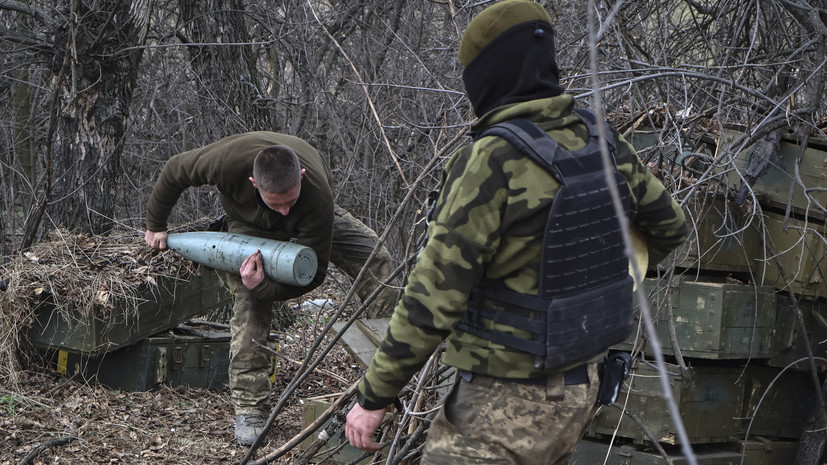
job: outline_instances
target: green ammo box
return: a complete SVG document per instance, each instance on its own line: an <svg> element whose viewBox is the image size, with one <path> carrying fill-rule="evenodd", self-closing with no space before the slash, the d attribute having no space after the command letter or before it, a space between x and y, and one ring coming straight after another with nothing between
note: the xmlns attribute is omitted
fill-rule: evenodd
<svg viewBox="0 0 827 465"><path fill-rule="evenodd" d="M811 417L818 409L815 386L809 372L788 370L751 363L742 370L745 386L744 407L739 431L744 434L748 433L750 437L760 437L774 439L798 439L806 428L810 427Z"/></svg>
<svg viewBox="0 0 827 465"><path fill-rule="evenodd" d="M146 284L139 290L136 304L134 300L116 300L113 308L98 310L92 317L58 310L51 306L44 306L36 311L34 324L27 331L27 337L34 345L51 349L61 349L94 357L113 350L133 344L156 333L172 328L193 317L206 314L213 309L230 304L232 299L222 284L216 270L201 268L201 273L185 280L169 276L162 276L157 279L157 286Z"/></svg>
<svg viewBox="0 0 827 465"><path fill-rule="evenodd" d="M343 428L334 433L326 442L316 455L326 456L326 463L346 464L352 463L364 453L349 444L343 433ZM315 421L331 404L319 398L313 398L304 400L304 406L302 416L302 427L306 427ZM319 433L327 427L332 420L328 419L318 430L303 441L299 446L301 450L306 450L317 438ZM370 462L371 457L369 456L359 463L366 463Z"/></svg>
<svg viewBox="0 0 827 465"><path fill-rule="evenodd" d="M776 321L776 296L773 288L768 286L757 286L716 282L700 277L697 282L688 279L676 280L669 285L667 280L646 279L644 283L651 314L658 316L655 323L661 348L664 354L674 355L669 328L669 312L665 305L671 305L672 320L682 356L705 359L733 359L766 358L771 357ZM615 347L629 351L635 341L634 336ZM647 353L651 354L651 349L647 346Z"/></svg>
<svg viewBox="0 0 827 465"><path fill-rule="evenodd" d="M58 373L67 376L78 376L87 381L94 381L111 388L129 391L148 391L160 384L171 386L185 386L210 389L217 389L228 383L230 335L228 331L220 331L190 324L182 324L175 328L146 338L134 344L94 357L60 350L52 357ZM267 343L273 351L273 374L277 363L278 337L272 333Z"/></svg>
<svg viewBox="0 0 827 465"><path fill-rule="evenodd" d="M692 444L724 442L730 439L739 428L743 409L744 389L741 371L732 367L704 366L692 367L692 380L682 379L677 365L667 365L668 382L679 411L689 439ZM658 370L645 364L638 363L620 393L616 405L626 410L640 420L658 441L665 444L678 444L677 431L661 387ZM640 444L649 442L649 438L637 424L615 407L602 407L587 430L588 437L608 437L614 434Z"/></svg>
<svg viewBox="0 0 827 465"><path fill-rule="evenodd" d="M667 365L669 384L690 441L694 444L725 442L736 437L758 437L775 440L797 440L811 421L810 414L817 410L816 391L808 373L767 366L752 362L747 365L695 365L691 367L692 378L686 381L678 374L679 366ZM624 407L643 424L661 443L674 445L678 443L678 436L661 387L657 369L647 365L639 364L618 397L616 407ZM614 434L640 445L649 441L648 436L633 420L625 416L621 420L621 410L613 407L603 407L588 429L588 437L606 437Z"/></svg>
<svg viewBox="0 0 827 465"><path fill-rule="evenodd" d="M779 367L785 367L789 366L800 371L809 371L808 352L798 319L796 307L801 311L810 345L810 349L815 357L827 358L827 299L798 299L795 304L787 294L779 294L777 300L776 321L772 355L767 363L772 366ZM820 362L816 360L817 367Z"/></svg>
<svg viewBox="0 0 827 465"><path fill-rule="evenodd" d="M353 464L366 465L374 461L374 455L370 454L358 462L354 462L365 453L350 444L344 436L344 428L341 428L328 438L323 446L315 455L313 461L318 463ZM302 414L302 428L306 428L322 415L332 404L340 394L335 394L303 399L304 406ZM299 444L300 450L306 450L317 440L319 433L331 424L332 418L330 418L312 434ZM385 413L386 420L391 414ZM385 457L385 451L380 456Z"/></svg>
<svg viewBox="0 0 827 465"><path fill-rule="evenodd" d="M783 289L788 286L793 293L811 298L827 298L827 245L823 239L827 234L827 227L822 223L791 218L785 219L782 214L764 210L761 215L749 216L732 202L716 196L702 197L697 195L687 203L688 215L692 217L696 232L675 253L677 266L696 270L728 272L762 285Z"/></svg>
<svg viewBox="0 0 827 465"><path fill-rule="evenodd" d="M716 444L692 445L697 465L788 465L794 463L799 444L795 441L748 440ZM584 439L579 442L570 464L639 465L686 465L690 463L683 454L679 447L665 447L668 460L652 449L628 444L615 444L610 448L607 442Z"/></svg>
<svg viewBox="0 0 827 465"><path fill-rule="evenodd" d="M772 162L767 164L766 170L755 181L751 188L761 203L782 211L788 208L800 215L806 215L814 219L825 220L825 211L813 206L813 202L827 207L827 175L827 141L817 137L810 137L808 146L802 151L799 142L791 138L782 138L776 152L772 158ZM734 158L735 165L743 172L747 167L753 147L749 147ZM723 179L732 189L736 189L742 184L742 177L735 172L726 174ZM743 136L743 132L733 128L725 131L723 136L729 144L739 137Z"/></svg>
<svg viewBox="0 0 827 465"><path fill-rule="evenodd" d="M823 210L813 206L814 203L827 206L827 192L823 188L827 187L827 141L817 137L810 137L806 148L802 152L800 142L787 134L781 141L765 171L751 184L751 190L761 204L782 211L789 209L800 216L805 216L822 221L827 219ZM684 149L705 152L709 155L718 154L738 138L744 135L744 131L734 128L727 128L721 136L711 137L707 134L687 134L684 140L689 142ZM677 148L669 144L665 144L658 136L659 130L648 129L633 130L626 138L644 156L651 152L671 158L676 156ZM720 173L721 182L737 193L743 181L742 173L746 170L754 146L749 146L734 156L733 164L739 170ZM703 172L709 166L705 164L699 162L694 168ZM688 146L703 141L700 149Z"/></svg>

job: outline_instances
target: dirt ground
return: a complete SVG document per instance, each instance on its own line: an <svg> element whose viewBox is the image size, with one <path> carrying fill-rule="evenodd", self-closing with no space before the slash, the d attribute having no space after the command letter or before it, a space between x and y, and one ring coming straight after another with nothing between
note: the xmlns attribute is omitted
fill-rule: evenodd
<svg viewBox="0 0 827 465"><path fill-rule="evenodd" d="M13 392L0 385L0 465L15 464L225 464L238 463L249 450L234 443L233 411L227 386L214 391L183 386L159 386L147 392L125 392L78 380L62 378L50 367L31 363L21 375L20 387ZM268 442L252 459L259 458L288 441L301 430L304 400L312 397L343 392L361 376L361 369L341 346L337 345L318 368L300 387L276 420L268 436ZM309 347L324 325L324 315L302 313L299 301L290 304L301 316L281 339L276 381L271 392L274 404L294 376ZM274 463L287 463L301 451L296 448ZM303 299L328 298L332 289L328 288Z"/></svg>

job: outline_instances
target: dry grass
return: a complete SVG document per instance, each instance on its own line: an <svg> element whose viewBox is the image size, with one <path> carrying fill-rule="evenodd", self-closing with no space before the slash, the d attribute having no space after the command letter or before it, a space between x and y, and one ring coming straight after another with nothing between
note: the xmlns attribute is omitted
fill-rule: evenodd
<svg viewBox="0 0 827 465"><path fill-rule="evenodd" d="M143 242L143 238L135 234L115 234L107 236L74 235L62 230L56 230L30 250L12 259L0 269L0 277L7 281L5 290L0 292L0 374L12 387L18 384L20 338L21 330L32 324L36 310L46 304L58 312L71 313L85 317L108 312L118 301L127 309L138 304L140 299L138 291L145 284L154 285L161 274L187 280L196 270L191 261L170 253L153 253Z"/></svg>
<svg viewBox="0 0 827 465"><path fill-rule="evenodd" d="M192 264L173 253L151 253L138 235L103 237L72 235L59 231L24 255L14 258L0 271L2 278L9 278L7 290L0 293L0 367L0 465L16 464L28 457L31 464L96 464L100 463L173 464L237 463L248 451L233 442L233 411L226 385L218 390L161 385L144 392L129 392L111 389L79 378L59 377L52 360L20 343L21 329L32 323L35 310L47 303L56 311L77 312L86 315L103 312L140 300L139 289L162 276L186 277L194 272ZM360 377L361 369L338 344L311 375L301 384L280 413L268 437L269 444L255 454L258 458L289 440L301 430L303 399L342 392ZM338 303L342 295L341 283L348 283L339 275L300 300L286 302L282 309L294 314L291 328L283 328L277 376L271 395L275 403L295 375L310 346L318 339L330 337L321 331L335 310L305 311L300 304L305 299L329 298ZM288 463L298 450L288 454L275 463Z"/></svg>
<svg viewBox="0 0 827 465"><path fill-rule="evenodd" d="M236 464L247 452L247 448L237 445L233 439L233 411L227 386L215 391L195 388L159 386L151 391L129 392L114 390L90 383L62 378L45 370L27 370L20 374L20 387L16 392L0 387L0 465L16 464L37 447L59 438L71 438L68 443L43 450L29 463L63 465L113 463L126 463L138 465L163 464ZM257 452L254 458L262 457L271 449L285 443L301 430L303 399L320 395L341 392L361 373L344 350L338 347L325 358L323 368L310 376L295 394L276 420L268 436L268 444ZM274 403L299 366L289 360L302 359L306 343L297 340L283 344L272 395ZM299 453L297 449L274 463L288 463ZM329 376L326 372L335 372L336 376Z"/></svg>

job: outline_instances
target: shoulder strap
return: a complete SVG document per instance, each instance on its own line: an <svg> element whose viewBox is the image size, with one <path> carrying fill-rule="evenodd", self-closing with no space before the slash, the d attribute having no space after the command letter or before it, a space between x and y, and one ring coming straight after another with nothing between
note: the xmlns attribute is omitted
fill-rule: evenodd
<svg viewBox="0 0 827 465"><path fill-rule="evenodd" d="M554 164L558 154L563 149L536 124L524 118L516 118L495 124L487 128L478 135L477 139L487 136L498 136L505 139L521 152L527 155L554 175L559 181L558 170ZM598 134L597 126L598 122L596 114L588 109L575 109L576 114L580 115L586 125L590 139L598 139ZM608 146L613 159L615 152L615 142L607 123L606 125Z"/></svg>
<svg viewBox="0 0 827 465"><path fill-rule="evenodd" d="M580 108L575 110L582 118L587 127L590 138L598 139L599 135L597 127L598 121L597 116L592 110ZM604 119L603 123L607 132L605 132L610 153L613 159L614 159L616 149L615 142L611 129L606 121Z"/></svg>
<svg viewBox="0 0 827 465"><path fill-rule="evenodd" d="M534 123L526 119L516 118L492 125L479 134L478 138L486 136L498 136L503 138L513 145L519 151L527 155L550 172L555 173L554 164L560 146Z"/></svg>

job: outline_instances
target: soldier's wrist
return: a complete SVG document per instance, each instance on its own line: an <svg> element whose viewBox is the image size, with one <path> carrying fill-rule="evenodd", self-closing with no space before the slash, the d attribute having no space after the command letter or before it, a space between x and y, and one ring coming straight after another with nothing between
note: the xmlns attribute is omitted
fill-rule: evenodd
<svg viewBox="0 0 827 465"><path fill-rule="evenodd" d="M381 410L385 408L392 403L392 401L383 403L380 399L379 401L367 399L361 392L357 391L356 398L357 402L363 409L368 410Z"/></svg>

